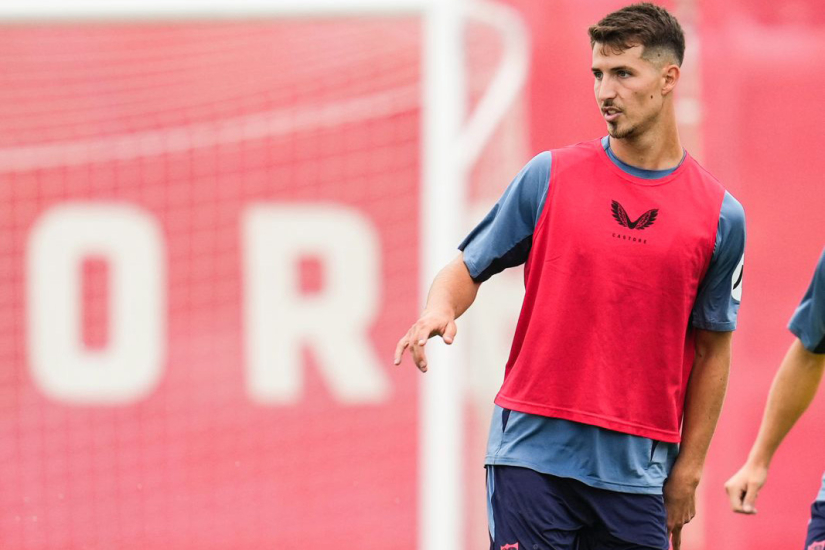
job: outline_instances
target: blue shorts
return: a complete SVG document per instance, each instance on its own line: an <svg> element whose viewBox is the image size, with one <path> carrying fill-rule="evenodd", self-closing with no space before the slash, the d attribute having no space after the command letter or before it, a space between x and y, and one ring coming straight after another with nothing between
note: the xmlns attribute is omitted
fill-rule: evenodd
<svg viewBox="0 0 825 550"><path fill-rule="evenodd" d="M543 474L526 468L503 466L487 466L488 508L490 525L491 550L659 550L669 549L666 522L666 512L662 495L629 494L591 487L576 480Z"/></svg>
<svg viewBox="0 0 825 550"><path fill-rule="evenodd" d="M811 507L811 519L809 525L805 546L805 550L825 550L825 502L821 501L815 501Z"/></svg>

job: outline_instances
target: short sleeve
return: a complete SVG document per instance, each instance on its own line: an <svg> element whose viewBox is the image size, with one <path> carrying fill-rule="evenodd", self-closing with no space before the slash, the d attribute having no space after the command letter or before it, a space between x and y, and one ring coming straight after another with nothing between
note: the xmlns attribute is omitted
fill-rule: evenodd
<svg viewBox="0 0 825 550"><path fill-rule="evenodd" d="M459 246L463 253L465 263L474 281L482 282L504 269L525 263L532 245L532 237L547 196L552 160L550 151L539 154L527 163L510 184L498 202L487 215L472 231Z"/></svg>
<svg viewBox="0 0 825 550"><path fill-rule="evenodd" d="M825 250L823 250L811 283L799 306L796 310L789 324L789 330L800 339L805 348L814 353L825 353Z"/></svg>
<svg viewBox="0 0 825 550"><path fill-rule="evenodd" d="M714 250L709 268L700 286L692 314L692 325L700 329L723 332L735 330L742 292L744 265L744 252L746 236L744 208L733 196L726 192L721 207Z"/></svg>

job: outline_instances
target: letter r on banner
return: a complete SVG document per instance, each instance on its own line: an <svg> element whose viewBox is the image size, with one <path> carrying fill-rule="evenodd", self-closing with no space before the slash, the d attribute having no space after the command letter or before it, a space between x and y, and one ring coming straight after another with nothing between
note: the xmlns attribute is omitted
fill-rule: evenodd
<svg viewBox="0 0 825 550"><path fill-rule="evenodd" d="M369 337L369 329L378 312L380 284L380 248L376 231L364 216L355 210L340 206L314 205L258 205L247 208L242 220L242 246L244 266L244 326L248 390L253 398L261 403L290 404L300 401L303 381L302 346L309 346L317 357L322 376L335 396L344 403L374 403L389 397L390 384ZM325 274L323 287L316 293L301 294L298 262L307 256L320 259Z"/></svg>

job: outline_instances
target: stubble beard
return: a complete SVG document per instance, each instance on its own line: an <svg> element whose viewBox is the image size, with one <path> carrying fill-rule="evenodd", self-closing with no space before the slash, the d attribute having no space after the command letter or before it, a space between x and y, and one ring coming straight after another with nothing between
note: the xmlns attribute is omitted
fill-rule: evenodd
<svg viewBox="0 0 825 550"><path fill-rule="evenodd" d="M631 125L625 128L620 128L618 123L608 122L608 133L612 138L617 139L622 139L630 137L635 133L636 127Z"/></svg>
<svg viewBox="0 0 825 550"><path fill-rule="evenodd" d="M608 122L608 134L614 139L618 139L637 138L647 133L650 129L655 127L660 113L655 112L633 124L628 121L623 127L617 122Z"/></svg>

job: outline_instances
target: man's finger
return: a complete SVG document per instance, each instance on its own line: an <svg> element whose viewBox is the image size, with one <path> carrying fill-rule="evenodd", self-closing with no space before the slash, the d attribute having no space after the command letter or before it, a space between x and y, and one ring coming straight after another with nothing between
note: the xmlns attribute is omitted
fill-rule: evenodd
<svg viewBox="0 0 825 550"><path fill-rule="evenodd" d="M450 321L447 325L443 334L442 338L446 344L452 344L456 335L457 331L457 327L454 321Z"/></svg>
<svg viewBox="0 0 825 550"><path fill-rule="evenodd" d="M415 331L411 340L412 344L418 346L425 346L430 337L432 332L430 328L422 327L420 325L416 325L418 329Z"/></svg>
<svg viewBox="0 0 825 550"><path fill-rule="evenodd" d="M725 486L726 491L732 511L739 513L743 513L742 506L742 502L745 492L735 483L729 482Z"/></svg>
<svg viewBox="0 0 825 550"><path fill-rule="evenodd" d="M673 529L671 536L672 548L674 550L680 550L681 544L681 526Z"/></svg>
<svg viewBox="0 0 825 550"><path fill-rule="evenodd" d="M759 488L756 483L749 483L746 491L744 496L742 509L744 513L749 514L754 514L757 512L755 505L757 499Z"/></svg>
<svg viewBox="0 0 825 550"><path fill-rule="evenodd" d="M418 346L425 346L427 343L433 332L431 327L423 324L422 322L417 325L417 330L415 333L415 337L414 344Z"/></svg>
<svg viewBox="0 0 825 550"><path fill-rule="evenodd" d="M394 364L398 366L401 362L401 359L403 355L404 350L408 347L409 344L405 335L398 343L395 351L394 360Z"/></svg>
<svg viewBox="0 0 825 550"><path fill-rule="evenodd" d="M423 347L420 343L421 339L421 333L416 333L411 340L410 349L415 364L422 372L426 372L427 368L427 362ZM426 337L423 337L424 341L426 342Z"/></svg>

